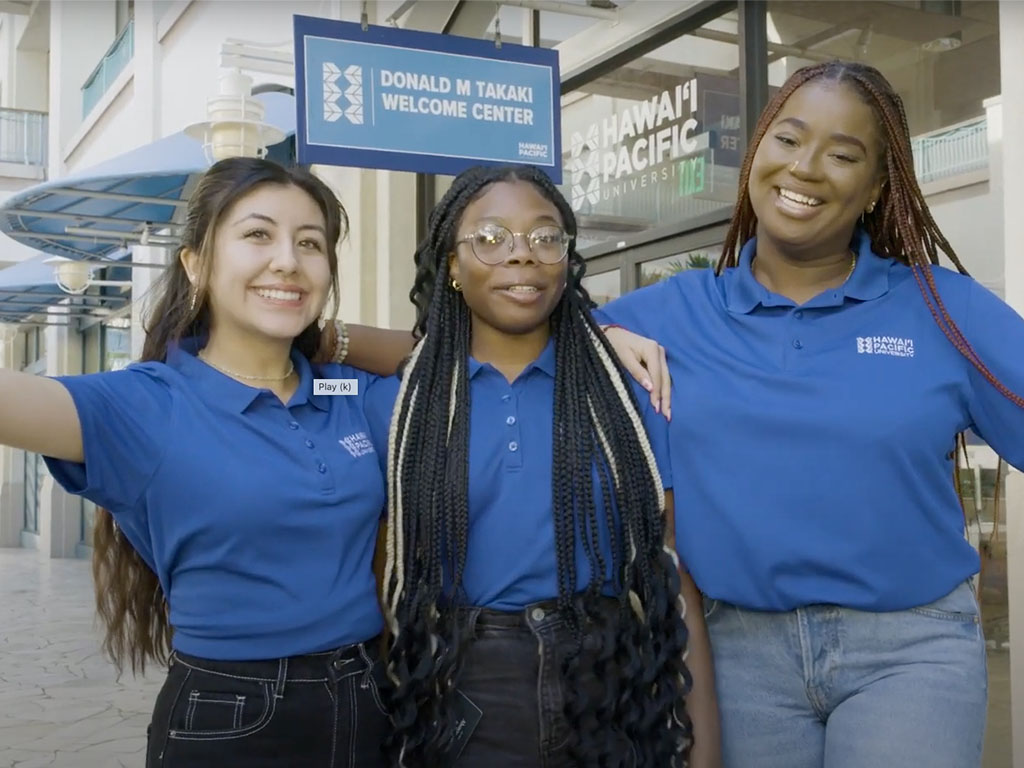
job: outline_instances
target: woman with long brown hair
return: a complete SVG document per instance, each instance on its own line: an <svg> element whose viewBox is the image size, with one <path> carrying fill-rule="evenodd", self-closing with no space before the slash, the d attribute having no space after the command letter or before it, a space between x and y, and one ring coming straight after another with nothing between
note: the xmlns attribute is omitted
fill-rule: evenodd
<svg viewBox="0 0 1024 768"><path fill-rule="evenodd" d="M314 394L314 379L345 379L362 393L370 378L345 366L311 364L322 340L319 326L330 296L337 296L337 245L348 222L331 189L307 171L251 158L218 162L204 175L190 201L181 247L165 273L149 318L142 361L121 371L48 379L0 369L0 442L43 454L57 482L108 510L96 519L94 568L98 606L107 631L105 646L118 667L170 662L169 674L156 702L149 738L147 768L374 766L386 764L381 751L387 720L378 690L382 669L373 659L382 623L371 564L379 516L384 504L384 481L367 434L361 398Z"/></svg>

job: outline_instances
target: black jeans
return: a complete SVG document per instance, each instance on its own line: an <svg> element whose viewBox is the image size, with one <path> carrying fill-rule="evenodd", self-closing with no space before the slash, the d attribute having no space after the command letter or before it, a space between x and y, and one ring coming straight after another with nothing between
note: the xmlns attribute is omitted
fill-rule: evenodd
<svg viewBox="0 0 1024 768"><path fill-rule="evenodd" d="M174 652L167 680L157 698L148 740L146 768L336 768L383 768L388 764L381 748L389 726L380 690L384 683L383 669L376 658L376 640L330 652L266 661L241 662L209 661Z"/></svg>
<svg viewBox="0 0 1024 768"><path fill-rule="evenodd" d="M579 768L569 753L570 727L564 714L563 661L575 647L565 622L558 614L552 601L529 606L521 612L508 613L478 608L465 608L469 642L464 654L458 689L482 711L481 719L455 764L456 768ZM612 601L608 601L607 609L610 615L617 609Z"/></svg>

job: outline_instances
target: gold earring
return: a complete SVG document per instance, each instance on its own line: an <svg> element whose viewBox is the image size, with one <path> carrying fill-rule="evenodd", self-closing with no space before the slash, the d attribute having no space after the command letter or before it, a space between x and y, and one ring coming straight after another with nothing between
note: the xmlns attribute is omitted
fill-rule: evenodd
<svg viewBox="0 0 1024 768"><path fill-rule="evenodd" d="M457 292L461 292L462 288L461 284L457 280L453 278L451 281L451 288Z"/></svg>
<svg viewBox="0 0 1024 768"><path fill-rule="evenodd" d="M874 209L876 204L873 200L867 207L866 211L869 215L870 214L872 213Z"/></svg>

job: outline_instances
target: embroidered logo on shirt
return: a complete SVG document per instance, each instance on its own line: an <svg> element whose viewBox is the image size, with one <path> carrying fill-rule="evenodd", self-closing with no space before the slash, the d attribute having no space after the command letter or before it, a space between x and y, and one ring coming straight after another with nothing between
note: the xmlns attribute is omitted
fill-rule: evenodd
<svg viewBox="0 0 1024 768"><path fill-rule="evenodd" d="M375 452L372 444L370 440L364 432L356 432L338 441L353 457L357 458L367 454Z"/></svg>
<svg viewBox="0 0 1024 768"><path fill-rule="evenodd" d="M866 354L885 355L899 357L914 357L914 339L886 336L873 336L871 337L857 337L857 350L859 354Z"/></svg>

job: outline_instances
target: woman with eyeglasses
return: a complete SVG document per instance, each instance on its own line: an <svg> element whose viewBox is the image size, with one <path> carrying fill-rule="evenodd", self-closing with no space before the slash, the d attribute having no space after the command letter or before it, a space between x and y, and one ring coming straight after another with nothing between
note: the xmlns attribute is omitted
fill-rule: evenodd
<svg viewBox="0 0 1024 768"><path fill-rule="evenodd" d="M398 377L378 383L368 394L367 411L371 435L388 476L388 529L382 603L391 632L386 665L394 686L392 747L399 765L569 768L573 766L683 766L715 767L718 755L717 714L708 646L698 594L689 576L680 573L670 549L672 510L664 421L635 390L589 314L590 301L581 284L583 262L572 246L577 227L569 205L543 172L527 167L474 168L459 176L431 215L429 233L416 252L416 345Z"/></svg>

